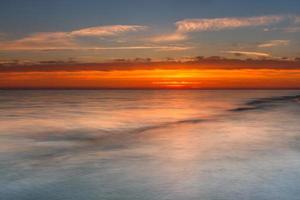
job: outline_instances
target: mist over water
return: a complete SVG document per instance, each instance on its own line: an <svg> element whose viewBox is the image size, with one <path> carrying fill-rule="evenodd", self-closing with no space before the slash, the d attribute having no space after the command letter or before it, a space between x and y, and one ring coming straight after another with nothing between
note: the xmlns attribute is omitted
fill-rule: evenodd
<svg viewBox="0 0 300 200"><path fill-rule="evenodd" d="M239 91L163 90L64 90L4 91L0 92L0 200L38 200L42 199L57 200L65 199L110 200L122 199L153 200L211 199L238 200L243 199L300 200L300 91L265 91L261 90Z"/></svg>

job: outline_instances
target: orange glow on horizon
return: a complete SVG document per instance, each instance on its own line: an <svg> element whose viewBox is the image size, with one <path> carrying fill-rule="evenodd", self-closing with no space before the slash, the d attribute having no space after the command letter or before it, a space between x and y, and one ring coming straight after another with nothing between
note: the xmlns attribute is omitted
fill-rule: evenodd
<svg viewBox="0 0 300 200"><path fill-rule="evenodd" d="M176 88L180 89L197 88L283 88L296 88L300 86L300 70L287 70L265 69L237 69L233 70L217 69L210 70L206 69L156 69L154 70L125 70L103 71L89 71L67 72L13 72L0 74L0 87L3 88Z"/></svg>

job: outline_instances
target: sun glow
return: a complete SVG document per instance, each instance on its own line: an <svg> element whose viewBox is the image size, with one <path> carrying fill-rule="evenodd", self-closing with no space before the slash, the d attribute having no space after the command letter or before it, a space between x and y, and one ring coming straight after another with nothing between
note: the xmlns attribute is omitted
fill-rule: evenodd
<svg viewBox="0 0 300 200"><path fill-rule="evenodd" d="M52 72L13 72L0 74L0 87L5 88L89 88L174 88L183 89L188 88L276 88L293 88L300 84L300 70L280 70L264 69L258 70L240 69L234 70L216 69L212 70L200 69L155 69L151 70L124 70L102 71Z"/></svg>

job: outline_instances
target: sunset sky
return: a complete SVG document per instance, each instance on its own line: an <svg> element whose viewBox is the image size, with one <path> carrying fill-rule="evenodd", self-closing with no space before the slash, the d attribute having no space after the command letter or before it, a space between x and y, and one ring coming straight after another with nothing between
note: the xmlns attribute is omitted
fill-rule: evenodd
<svg viewBox="0 0 300 200"><path fill-rule="evenodd" d="M215 89L252 88L273 89L300 88L300 1L296 0L153 0L50 0L1 0L0 5L0 88L172 88L179 89L184 88Z"/></svg>

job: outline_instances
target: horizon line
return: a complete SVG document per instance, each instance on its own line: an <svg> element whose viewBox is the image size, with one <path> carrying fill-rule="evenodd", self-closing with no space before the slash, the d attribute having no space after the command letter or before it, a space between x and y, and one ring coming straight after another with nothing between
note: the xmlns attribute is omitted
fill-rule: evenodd
<svg viewBox="0 0 300 200"><path fill-rule="evenodd" d="M294 88L53 88L49 87L49 88L44 87L40 88L27 88L15 87L13 88L0 88L0 90L7 90L5 91L12 90L300 90L300 87Z"/></svg>

